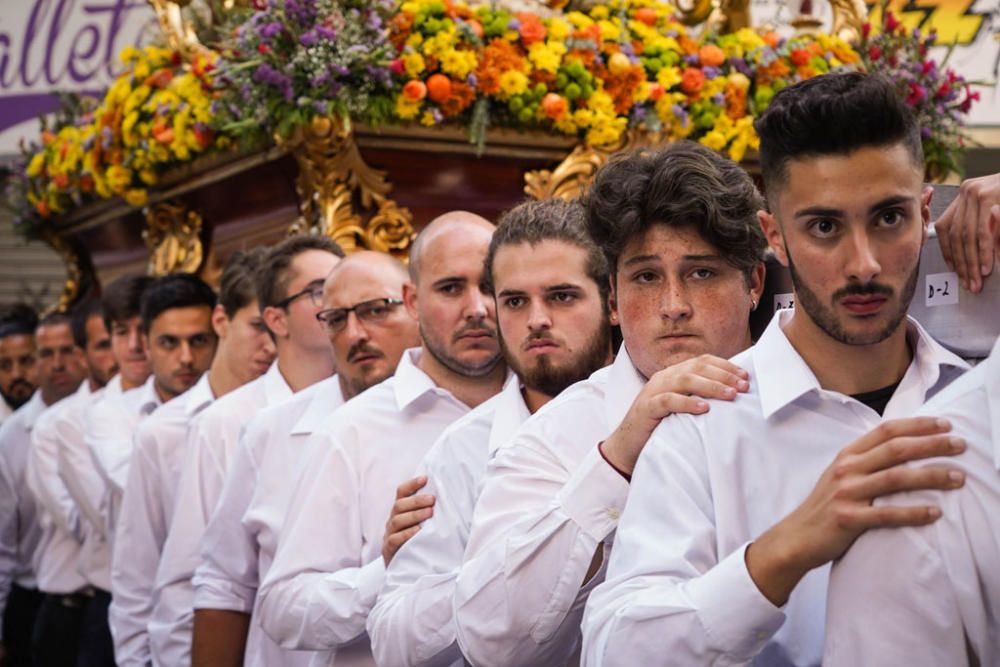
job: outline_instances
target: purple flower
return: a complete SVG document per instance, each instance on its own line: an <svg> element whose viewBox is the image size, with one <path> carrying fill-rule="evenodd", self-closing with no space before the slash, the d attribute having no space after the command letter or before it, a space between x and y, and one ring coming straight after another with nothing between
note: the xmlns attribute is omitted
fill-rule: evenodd
<svg viewBox="0 0 1000 667"><path fill-rule="evenodd" d="M441 123L444 118L442 113L437 107L431 109L432 116L434 119L435 123Z"/></svg>
<svg viewBox="0 0 1000 667"><path fill-rule="evenodd" d="M299 42L304 46L308 47L314 45L318 40L317 30L309 30L309 31L302 33L299 38Z"/></svg>
<svg viewBox="0 0 1000 667"><path fill-rule="evenodd" d="M266 63L264 63L253 73L253 79L258 82L278 89L286 100L290 102L294 99L291 78L275 69Z"/></svg>
<svg viewBox="0 0 1000 667"><path fill-rule="evenodd" d="M319 101L314 101L312 105L317 114L325 115L327 111L327 107L325 102Z"/></svg>
<svg viewBox="0 0 1000 667"><path fill-rule="evenodd" d="M478 79L474 73L470 73L467 77L466 82L471 88L476 88L478 84Z"/></svg>
<svg viewBox="0 0 1000 667"><path fill-rule="evenodd" d="M749 77L753 77L753 72L744 59L737 57L733 57L729 59L729 64L735 69L741 73Z"/></svg>
<svg viewBox="0 0 1000 667"><path fill-rule="evenodd" d="M507 25L508 29L515 30L519 30L521 26L520 21L515 18L509 20Z"/></svg>
<svg viewBox="0 0 1000 667"><path fill-rule="evenodd" d="M712 98L713 103L719 106L725 105L725 95L722 93L716 93Z"/></svg>
<svg viewBox="0 0 1000 667"><path fill-rule="evenodd" d="M689 64L698 64L699 60L699 56L696 54L690 54L682 57L683 61Z"/></svg>
<svg viewBox="0 0 1000 667"><path fill-rule="evenodd" d="M317 34L324 39L331 41L335 40L337 35L336 31L324 25L317 25L314 29Z"/></svg>
<svg viewBox="0 0 1000 667"><path fill-rule="evenodd" d="M271 22L258 26L257 31L259 36L265 41L269 41L283 31L283 27L281 23L277 22Z"/></svg>
<svg viewBox="0 0 1000 667"><path fill-rule="evenodd" d="M675 117L679 119L681 122L682 127L687 127L689 122L689 117L687 111L679 104L675 103L672 107L672 111Z"/></svg>
<svg viewBox="0 0 1000 667"><path fill-rule="evenodd" d="M703 72L707 80L708 79L713 79L718 77L721 75L721 71L718 67L710 66L703 67Z"/></svg>
<svg viewBox="0 0 1000 667"><path fill-rule="evenodd" d="M314 0L285 0L285 15L300 26L304 27L310 25L315 19L317 13Z"/></svg>
<svg viewBox="0 0 1000 667"><path fill-rule="evenodd" d="M669 30L664 34L669 37L673 38L677 38L679 34L677 31L673 30Z"/></svg>
<svg viewBox="0 0 1000 667"><path fill-rule="evenodd" d="M113 140L113 133L109 127L106 126L102 128L101 135L102 143L101 141L102 148L106 150L110 148Z"/></svg>
<svg viewBox="0 0 1000 667"><path fill-rule="evenodd" d="M930 139L933 135L932 130L926 126L921 127L921 136L923 140Z"/></svg>
<svg viewBox="0 0 1000 667"><path fill-rule="evenodd" d="M383 22L380 16L375 12L368 12L367 21L368 28L373 31L377 31L381 30L383 26Z"/></svg>

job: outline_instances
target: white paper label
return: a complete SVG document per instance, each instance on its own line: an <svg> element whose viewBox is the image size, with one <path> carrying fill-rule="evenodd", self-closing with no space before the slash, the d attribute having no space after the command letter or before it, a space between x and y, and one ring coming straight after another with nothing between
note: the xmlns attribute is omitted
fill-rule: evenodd
<svg viewBox="0 0 1000 667"><path fill-rule="evenodd" d="M784 309L794 308L794 293L783 293L774 295L774 310L776 311Z"/></svg>
<svg viewBox="0 0 1000 667"><path fill-rule="evenodd" d="M927 274L924 292L926 307L931 307L947 305L955 305L959 303L959 280L957 274L953 272L945 272L947 273Z"/></svg>

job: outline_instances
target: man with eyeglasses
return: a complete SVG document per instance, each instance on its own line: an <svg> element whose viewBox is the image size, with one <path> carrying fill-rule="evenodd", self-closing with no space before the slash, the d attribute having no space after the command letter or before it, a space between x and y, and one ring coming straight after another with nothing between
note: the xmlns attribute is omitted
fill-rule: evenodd
<svg viewBox="0 0 1000 667"><path fill-rule="evenodd" d="M217 400L197 416L189 429L186 458L177 487L177 500L157 575L153 593L154 605L148 628L153 664L181 665L190 663L193 622L193 588L192 577L201 559L201 540L218 501L235 448L249 418L268 406L276 405L333 374L334 364L329 344L314 315L322 308L322 283L344 253L332 240L321 236L303 235L290 238L271 249L256 279L256 291L262 317L275 342L277 360L264 375Z"/></svg>
<svg viewBox="0 0 1000 667"><path fill-rule="evenodd" d="M282 647L321 651L315 663L346 665L371 665L372 657L365 631L366 618L381 587L385 564L381 550L387 520L400 483L411 477L421 458L448 425L501 390L506 374L499 349L493 300L481 289L484 262L494 225L474 214L454 211L437 219L422 231L410 251L410 281L402 287L402 306L384 302L360 309L382 317L381 307L394 309L385 319L407 316L418 322L421 346L403 352L394 375L340 407L329 426L313 435L298 466L301 473L291 492L285 522L272 565L260 588L259 615L263 630ZM380 340L358 338L337 361L371 382L387 373L380 354L391 359L390 349ZM358 336L357 308L352 315L328 313L326 320L346 325L336 336ZM353 298L337 304L342 307L397 296L359 287Z"/></svg>
<svg viewBox="0 0 1000 667"><path fill-rule="evenodd" d="M233 666L308 665L312 652L284 650L263 633L254 619L257 586L271 564L300 462L310 457L305 453L310 434L331 421L331 414L345 401L392 375L405 349L419 344L417 324L402 306L402 287L408 278L406 269L399 261L384 253L358 252L338 264L327 279L324 292L324 309L315 316L326 328L334 352L338 374L255 417L237 447L216 512L211 519L202 546L202 562L195 574L195 615L192 664L216 667Z"/></svg>

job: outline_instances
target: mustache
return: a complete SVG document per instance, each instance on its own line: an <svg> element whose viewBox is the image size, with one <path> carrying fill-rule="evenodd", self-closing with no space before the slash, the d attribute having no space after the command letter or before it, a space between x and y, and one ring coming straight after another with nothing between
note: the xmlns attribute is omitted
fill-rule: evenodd
<svg viewBox="0 0 1000 667"><path fill-rule="evenodd" d="M870 296L875 295L884 296L888 298L893 296L895 292L891 287L878 283L871 282L863 284L852 283L836 291L833 295L833 300L838 300L845 297L852 296Z"/></svg>
<svg viewBox="0 0 1000 667"><path fill-rule="evenodd" d="M349 350L347 356L347 362L353 362L355 358L363 354L381 357L385 356L380 350L364 342L360 342L353 345Z"/></svg>
<svg viewBox="0 0 1000 667"><path fill-rule="evenodd" d="M18 387L22 387L32 391L35 389L35 385L29 382L26 379L18 378L11 382L8 391L12 391Z"/></svg>
<svg viewBox="0 0 1000 667"><path fill-rule="evenodd" d="M457 340L466 335L471 334L485 334L492 337L496 337L496 332L494 328L488 326L482 321L478 321L464 326L453 334L453 340Z"/></svg>

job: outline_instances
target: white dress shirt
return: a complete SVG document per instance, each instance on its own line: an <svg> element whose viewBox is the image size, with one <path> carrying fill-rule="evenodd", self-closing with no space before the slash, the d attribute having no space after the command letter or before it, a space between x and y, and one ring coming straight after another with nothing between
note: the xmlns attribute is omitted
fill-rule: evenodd
<svg viewBox="0 0 1000 667"><path fill-rule="evenodd" d="M358 395L339 409L329 428L316 433L310 450L316 458L303 462L303 474L294 491L275 558L260 590L260 618L263 628L280 646L323 651L312 664L360 665L373 663L364 624L382 584L384 571L381 547L397 486L411 477L422 457L447 426L468 412L470 408L433 382L417 365L421 351L414 349L403 354L394 376Z"/></svg>
<svg viewBox="0 0 1000 667"><path fill-rule="evenodd" d="M824 665L966 665L968 645L982 666L1000 664L1000 338L989 358L943 391L920 410L921 414L945 417L952 423L952 434L965 438L969 449L960 456L918 462L911 465L946 465L962 469L966 476L965 486L958 490L903 493L877 500L875 504L914 505L938 505L943 517L927 527L874 530L862 535L832 570L828 592Z"/></svg>
<svg viewBox="0 0 1000 667"><path fill-rule="evenodd" d="M164 404L138 426L135 433L135 446L129 466L115 538L111 577L112 602L109 611L109 619L114 630L115 651L118 664L122 667L146 665L150 659L147 625L151 614L154 580L173 510L177 484L186 449L188 427L191 421L214 400L207 371L190 390Z"/></svg>
<svg viewBox="0 0 1000 667"><path fill-rule="evenodd" d="M85 441L100 474L105 483L105 491L101 501L100 511L105 522L105 540L112 549L129 465L134 448L134 436L139 423L157 409L162 402L155 388L155 376L151 375L143 385L126 391L121 391L120 383L117 391L110 386L89 411L85 428Z"/></svg>
<svg viewBox="0 0 1000 667"><path fill-rule="evenodd" d="M79 571L89 584L105 591L110 591L111 546L109 541L107 520L102 513L109 496L107 484L87 443L86 433L93 409L108 396L120 397L122 392L120 375L115 375L104 388L92 393L90 402L76 404L65 411L57 420L57 428L78 431L83 437L63 437L59 439L57 471L81 516L83 541L78 562Z"/></svg>
<svg viewBox="0 0 1000 667"><path fill-rule="evenodd" d="M619 425L645 382L622 345L614 363L565 390L528 419L510 442L499 449L488 465L482 492L476 505L469 542L456 584L454 601L457 639L464 655L475 665L562 665L572 661L579 646L579 626L587 596L603 575L603 567L584 585L594 554L603 543L604 561L628 492L628 482L603 459L596 446Z"/></svg>
<svg viewBox="0 0 1000 667"><path fill-rule="evenodd" d="M781 330L795 311L779 311L755 346L731 360L749 372L750 390L731 401L710 401L710 411L703 415L671 415L657 427L638 460L626 509L621 519L605 582L591 596L584 621L584 661L586 665L682 664L818 665L822 654L828 565L811 571L800 582L783 608L774 607L760 592L747 571L744 554L748 544L798 507L839 451L883 421L876 411L850 396L824 389ZM911 319L907 335L914 357L885 410L884 419L908 416L969 366L935 342Z"/></svg>
<svg viewBox="0 0 1000 667"><path fill-rule="evenodd" d="M416 474L427 474L428 484L418 493L435 495L433 515L422 523L419 531L399 549L386 569L384 585L366 623L377 664L401 667L463 665L464 661L456 643L452 608L454 587L468 540L475 505L490 456L513 435L530 414L523 398L519 381L512 374L501 393L479 406L447 428L421 462Z"/></svg>
<svg viewBox="0 0 1000 667"><path fill-rule="evenodd" d="M5 610L12 584L31 589L38 586L32 568L32 561L41 537L41 531L37 517L38 511L33 494L28 489L26 479L26 468L33 426L46 407L39 390L30 399L0 426L0 620Z"/></svg>
<svg viewBox="0 0 1000 667"><path fill-rule="evenodd" d="M4 422L14 413L14 409L8 404L6 400L0 397L0 426Z"/></svg>
<svg viewBox="0 0 1000 667"><path fill-rule="evenodd" d="M309 436L329 421L331 413L344 403L339 378L335 375L300 392L280 405L267 408L250 422L241 438L229 469L219 502L206 530L202 545L202 562L194 576L194 609L223 609L253 615L260 580L267 572L273 559L294 482L301 476L300 463L308 458L306 449ZM252 618L247 639L243 664L247 667L308 665L312 652L282 649L262 631L257 618Z"/></svg>
<svg viewBox="0 0 1000 667"><path fill-rule="evenodd" d="M260 377L221 397L200 413L192 424L177 493L177 499L156 578L153 599L154 605L148 628L154 663L160 665L179 666L189 664L193 626L193 610L194 590L191 579L201 560L201 543L208 523L221 495L227 471L246 423L263 408L282 403L294 394L282 375L277 361Z"/></svg>
<svg viewBox="0 0 1000 667"><path fill-rule="evenodd" d="M92 401L89 382L85 379L75 393L54 404L39 417L33 430L27 465L27 482L40 508L39 518L42 534L33 565L39 588L43 593L66 594L85 588L88 584L80 572L79 563L83 538L83 518L58 473L58 455L60 439L79 440L83 438L79 423L65 424L58 429L56 419L77 403L87 405Z"/></svg>

